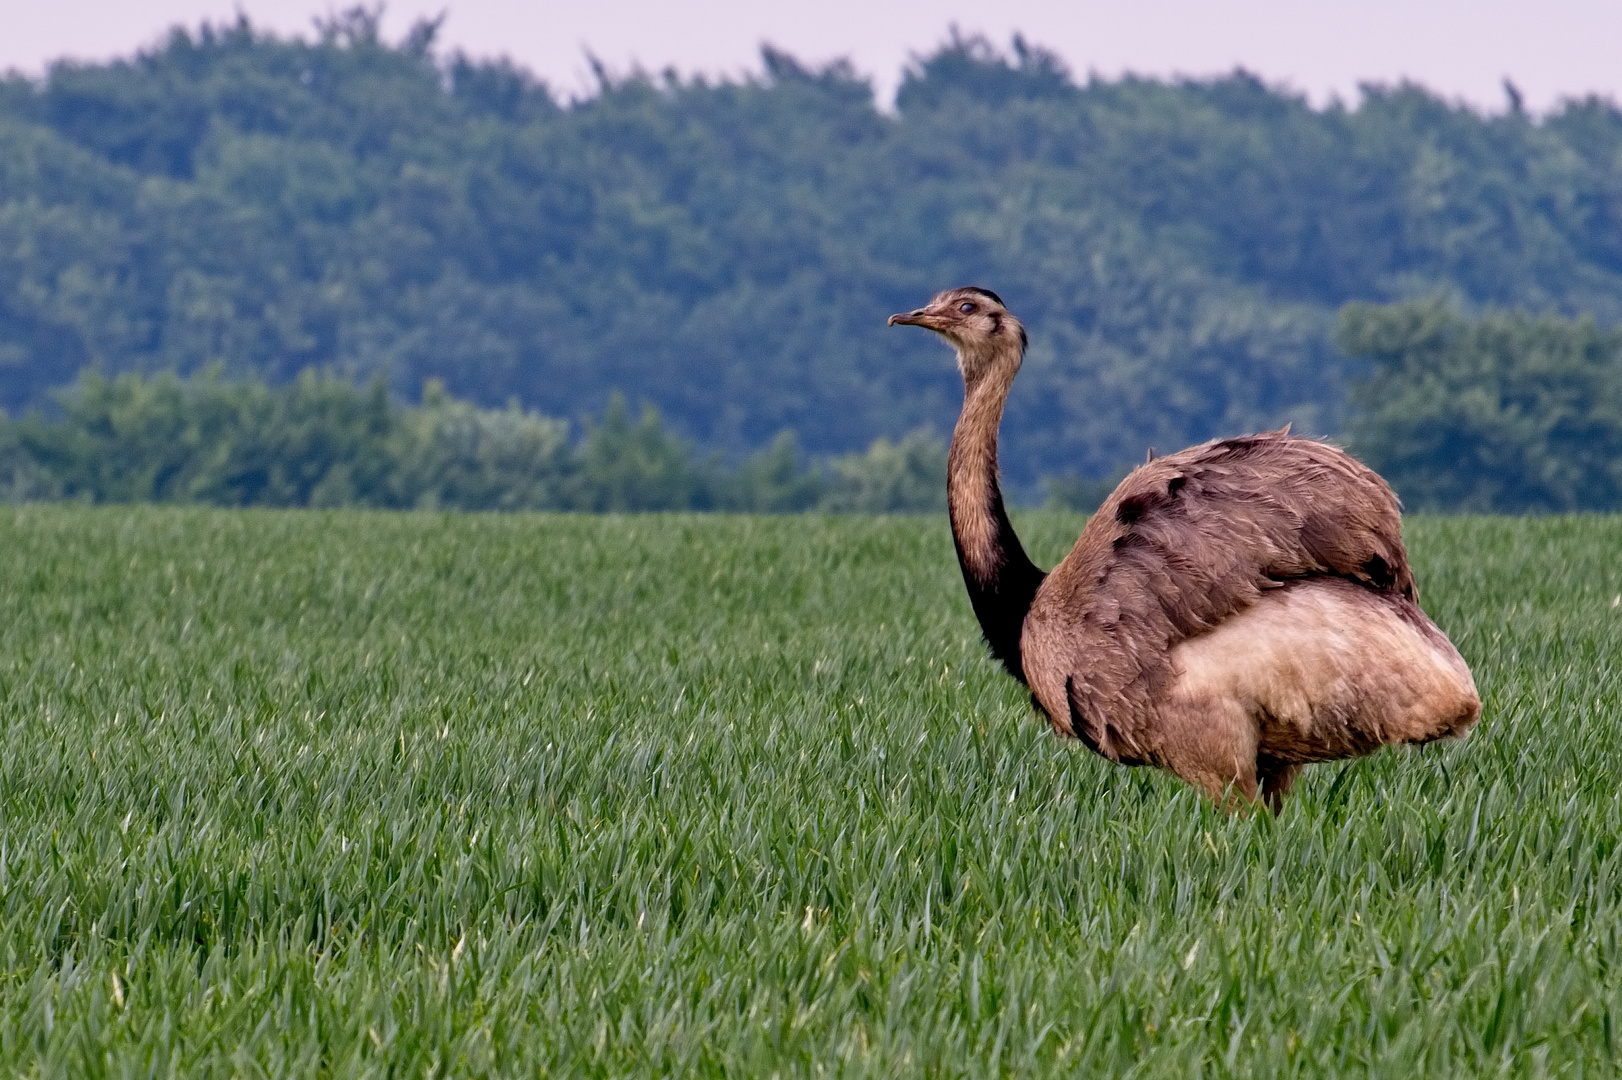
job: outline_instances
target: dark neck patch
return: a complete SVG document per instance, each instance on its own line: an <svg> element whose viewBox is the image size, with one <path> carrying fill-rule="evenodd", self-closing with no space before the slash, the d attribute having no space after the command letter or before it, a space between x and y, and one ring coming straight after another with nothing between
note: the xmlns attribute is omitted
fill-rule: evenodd
<svg viewBox="0 0 1622 1080"><path fill-rule="evenodd" d="M993 657L1002 663L1011 676L1023 683L1027 682L1019 647L1024 620L1046 575L1030 561L1015 533L998 486L993 480L987 509L997 528L990 549L975 552L972 558L963 546L956 508L952 509L954 543L971 604Z"/></svg>

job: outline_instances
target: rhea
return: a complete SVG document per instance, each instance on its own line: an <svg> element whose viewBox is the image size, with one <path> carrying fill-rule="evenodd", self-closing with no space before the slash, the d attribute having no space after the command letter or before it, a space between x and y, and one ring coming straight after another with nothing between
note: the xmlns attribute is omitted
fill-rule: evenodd
<svg viewBox="0 0 1622 1080"><path fill-rule="evenodd" d="M1030 561L1011 525L999 484L998 437L1004 405L1027 348L1027 332L994 292L969 286L940 293L926 307L892 316L888 323L927 327L954 345L966 393L947 459L950 522L968 594L992 654L1029 690L1055 729L1114 762L1167 769L1221 804L1262 799L1276 811L1304 764L1363 755L1387 744L1420 744L1469 731L1481 706L1470 671L1448 638L1422 611L1401 534L1399 501L1381 477L1336 447L1281 431L1213 441L1150 461L1128 475L1089 520L1071 552L1047 574Z"/></svg>

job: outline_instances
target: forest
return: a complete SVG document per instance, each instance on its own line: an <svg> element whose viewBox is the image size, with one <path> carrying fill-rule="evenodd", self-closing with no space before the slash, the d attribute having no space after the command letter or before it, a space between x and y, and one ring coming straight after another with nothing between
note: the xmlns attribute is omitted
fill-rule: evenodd
<svg viewBox="0 0 1622 1080"><path fill-rule="evenodd" d="M1243 72L1206 80L1080 79L1040 46L955 36L908 68L892 109L848 63L812 67L767 46L757 74L731 81L599 68L596 92L570 100L512 64L445 53L430 22L385 41L374 10L329 17L310 38L277 38L246 21L182 30L124 61L55 64L44 77L0 79L0 396L13 484L101 498L137 497L82 483L44 427L66 424L99 393L242 383L242 395L290 395L300 376L382 389L401 418L461 407L483 416L531 417L582 455L591 425L648 416L690 463L731 475L773 451L834 484L836 463L911 439L921 461L951 425L959 390L949 353L926 336L884 331L884 318L951 284L993 286L1032 329L1032 347L1010 403L1003 463L1016 495L1080 503L1144 452L1279 424L1340 438L1394 470L1408 501L1439 508L1570 509L1619 505L1616 323L1622 319L1622 111L1601 98L1572 101L1548 115L1470 110L1413 85L1365 87L1357 101L1320 107ZM1579 372L1553 392L1518 352L1483 368L1466 351L1587 334ZM1460 381L1499 398L1475 418L1434 430L1449 395L1393 397L1391 379ZM1606 390L1574 427L1553 414L1583 380ZM757 505L689 478L679 505ZM422 474L378 505L440 500ZM579 492L507 503L583 506L605 501ZM1526 478L1487 483L1470 471L1510 469ZM1546 409L1527 424L1481 417ZM1493 450L1480 440L1521 439L1521 450ZM1453 357L1442 376L1415 357ZM1406 338L1380 320L1424 324ZM174 498L209 498L156 483Z"/></svg>

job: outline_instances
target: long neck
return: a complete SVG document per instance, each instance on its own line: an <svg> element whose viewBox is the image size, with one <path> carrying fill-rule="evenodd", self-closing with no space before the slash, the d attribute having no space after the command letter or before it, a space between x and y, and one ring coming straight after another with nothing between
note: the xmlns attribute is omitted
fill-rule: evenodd
<svg viewBox="0 0 1622 1080"><path fill-rule="evenodd" d="M960 564L971 602L991 651L1015 678L1026 682L1020 656L1019 643L1023 622L1044 575L1027 557L1008 516L1000 488L997 452L998 431L1005 403L1019 361L1016 355L1011 362L990 364L966 384L965 404L954 431L948 462L948 494L950 518Z"/></svg>

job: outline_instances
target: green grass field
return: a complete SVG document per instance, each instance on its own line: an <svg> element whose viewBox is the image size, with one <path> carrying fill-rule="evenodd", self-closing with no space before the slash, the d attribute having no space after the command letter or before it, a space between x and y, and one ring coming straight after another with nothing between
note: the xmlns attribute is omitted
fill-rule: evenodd
<svg viewBox="0 0 1622 1080"><path fill-rule="evenodd" d="M1622 1051L1622 518L1410 520L1407 530L1427 606L1475 668L1486 714L1469 742L1310 769L1282 816L1222 817L1167 774L1115 767L1047 733L1018 688L984 658L941 519L458 516L33 507L0 512L0 964L0 1075L279 1076L651 1075L1612 1076ZM1073 539L1079 519L1033 515L1022 523L1038 561L1051 564Z"/></svg>

